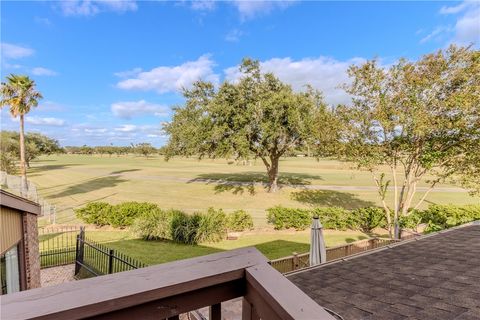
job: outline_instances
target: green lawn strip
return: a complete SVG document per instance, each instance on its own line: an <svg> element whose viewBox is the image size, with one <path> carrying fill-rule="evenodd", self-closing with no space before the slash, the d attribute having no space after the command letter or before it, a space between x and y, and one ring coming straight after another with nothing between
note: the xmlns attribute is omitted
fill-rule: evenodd
<svg viewBox="0 0 480 320"><path fill-rule="evenodd" d="M265 255L268 259L275 259L290 255L294 252L303 253L309 250L310 235L308 231L287 233L285 232L269 232L264 234L244 235L235 240L226 240L216 243L209 243L197 245L186 245L177 243L170 241L147 241L139 239L132 235L127 231L87 231L87 238L104 243L109 247L150 265L205 255L217 252L239 248L243 247L254 246ZM325 230L325 237L327 246L334 246L363 239L370 237L362 232L354 231L335 231Z"/></svg>

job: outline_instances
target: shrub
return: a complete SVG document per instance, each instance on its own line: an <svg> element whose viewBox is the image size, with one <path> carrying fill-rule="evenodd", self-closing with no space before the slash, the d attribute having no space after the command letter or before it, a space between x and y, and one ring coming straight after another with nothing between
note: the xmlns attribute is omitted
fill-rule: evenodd
<svg viewBox="0 0 480 320"><path fill-rule="evenodd" d="M111 214L109 218L109 224L115 227L123 227L130 226L133 222L135 218L141 215L146 212L149 212L158 208L156 204L149 203L143 202L144 203L134 202L125 202L114 206L113 207Z"/></svg>
<svg viewBox="0 0 480 320"><path fill-rule="evenodd" d="M227 218L227 229L231 231L237 231L237 232L254 229L253 228L253 220L251 215L245 211L243 210L238 210L231 213L229 214Z"/></svg>
<svg viewBox="0 0 480 320"><path fill-rule="evenodd" d="M352 215L350 211L340 207L325 207L323 208L317 208L313 210L313 216L319 217L321 223L324 228L329 229L341 230L354 229L356 228L356 222Z"/></svg>
<svg viewBox="0 0 480 320"><path fill-rule="evenodd" d="M110 204L103 202L91 202L84 207L79 209L75 209L75 213L77 217L87 223L102 226L109 224L109 219L111 215L112 210L112 206Z"/></svg>
<svg viewBox="0 0 480 320"><path fill-rule="evenodd" d="M195 243L208 242L217 242L222 240L226 238L227 228L227 217L225 213L221 209L217 210L211 208L204 214L197 214L191 217L195 220L192 225L196 227Z"/></svg>
<svg viewBox="0 0 480 320"><path fill-rule="evenodd" d="M364 232L368 233L377 227L382 226L386 226L385 216L385 212L382 208L374 207L365 207L367 208L362 208L351 211L352 218L356 220L355 222L356 228Z"/></svg>
<svg viewBox="0 0 480 320"><path fill-rule="evenodd" d="M268 213L267 218L269 223L273 224L276 230L294 228L297 230L304 230L311 224L312 214L310 211L303 209L298 209L286 208L281 206L277 206L272 208L267 209Z"/></svg>
<svg viewBox="0 0 480 320"><path fill-rule="evenodd" d="M183 213L179 213L174 215L172 221L173 240L177 242L188 244L197 244L196 238L196 234L197 234L196 230L198 226L199 222L201 218L199 214L194 214L192 217L187 214Z"/></svg>
<svg viewBox="0 0 480 320"><path fill-rule="evenodd" d="M132 225L132 231L139 236L146 240L168 239L172 240L172 230L171 225L173 214L172 210L166 211L157 208L149 211L145 212L140 216L135 219Z"/></svg>
<svg viewBox="0 0 480 320"><path fill-rule="evenodd" d="M427 210L416 210L412 212L406 217L401 217L401 226L405 228L415 229L419 224L424 223L426 224L425 232L427 233L437 231L456 226L480 219L480 205L467 205L463 206L449 205L431 205Z"/></svg>
<svg viewBox="0 0 480 320"><path fill-rule="evenodd" d="M400 227L403 228L415 230L422 222L422 217L420 213L420 211L416 210L410 212L408 216L401 216L399 219Z"/></svg>
<svg viewBox="0 0 480 320"><path fill-rule="evenodd" d="M480 219L480 205L468 205L464 206L446 205L431 205L428 209L420 212L421 222L427 224L425 231L428 232L432 232L459 225Z"/></svg>

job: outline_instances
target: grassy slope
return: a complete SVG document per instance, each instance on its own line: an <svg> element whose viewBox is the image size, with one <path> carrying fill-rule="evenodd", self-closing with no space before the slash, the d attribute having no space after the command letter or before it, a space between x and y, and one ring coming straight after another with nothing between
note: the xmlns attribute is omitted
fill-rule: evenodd
<svg viewBox="0 0 480 320"><path fill-rule="evenodd" d="M114 157L102 156L61 155L45 157L33 163L29 173L30 178L38 185L40 194L50 202L57 205L59 210L57 223L76 223L72 208L82 206L91 201L106 201L112 203L127 201L145 201L154 202L165 208L176 208L190 212L214 206L228 211L241 208L247 210L253 215L256 227L266 225L265 209L279 204L292 207L325 206L342 206L348 208L353 208L379 203L375 190L336 191L324 190L303 190L299 188L286 187L275 194L269 194L260 186L232 186L221 182L228 180L251 182L264 180L264 167L259 161L250 166L229 165L225 159L215 160L176 159L166 162L160 157L145 158L130 156ZM349 186L372 187L370 173L354 170L339 162L327 160L318 161L302 158L290 158L281 161L280 168L283 182L307 185ZM429 195L425 204L434 203L479 203L479 198L469 197L466 193L450 192L436 192ZM422 197L420 191L416 197ZM256 194L251 194L252 188Z"/></svg>

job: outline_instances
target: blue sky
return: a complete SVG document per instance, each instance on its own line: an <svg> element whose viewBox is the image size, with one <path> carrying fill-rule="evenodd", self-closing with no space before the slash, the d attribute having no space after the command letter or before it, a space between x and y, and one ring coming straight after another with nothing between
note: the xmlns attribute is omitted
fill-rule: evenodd
<svg viewBox="0 0 480 320"><path fill-rule="evenodd" d="M264 70L273 72L299 90L308 82L323 91L327 101L332 104L348 102L348 96L336 87L348 80L345 71L349 65L377 57L386 66L401 57L412 59L455 43L463 45L480 42L480 2L368 2L234 1L226 2L204 1L131 1L31 1L1 1L1 77L14 73L28 74L35 80L44 97L39 106L27 116L26 131L38 131L58 139L62 145L123 145L146 141L160 147L168 139L161 133L161 123L170 120L172 105L183 103L178 90L201 78L218 83L238 77L236 66L246 56L259 59ZM2 109L1 116L2 129L17 130L18 122Z"/></svg>

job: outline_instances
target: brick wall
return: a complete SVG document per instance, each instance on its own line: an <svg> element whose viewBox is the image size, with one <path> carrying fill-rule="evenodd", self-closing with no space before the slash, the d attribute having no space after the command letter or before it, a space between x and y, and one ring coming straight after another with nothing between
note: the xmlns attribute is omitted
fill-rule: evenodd
<svg viewBox="0 0 480 320"><path fill-rule="evenodd" d="M25 213L23 215L24 245L25 245L25 255L26 277L26 285L27 289L37 288L40 287L40 267L39 244L38 239L37 216L33 214Z"/></svg>

